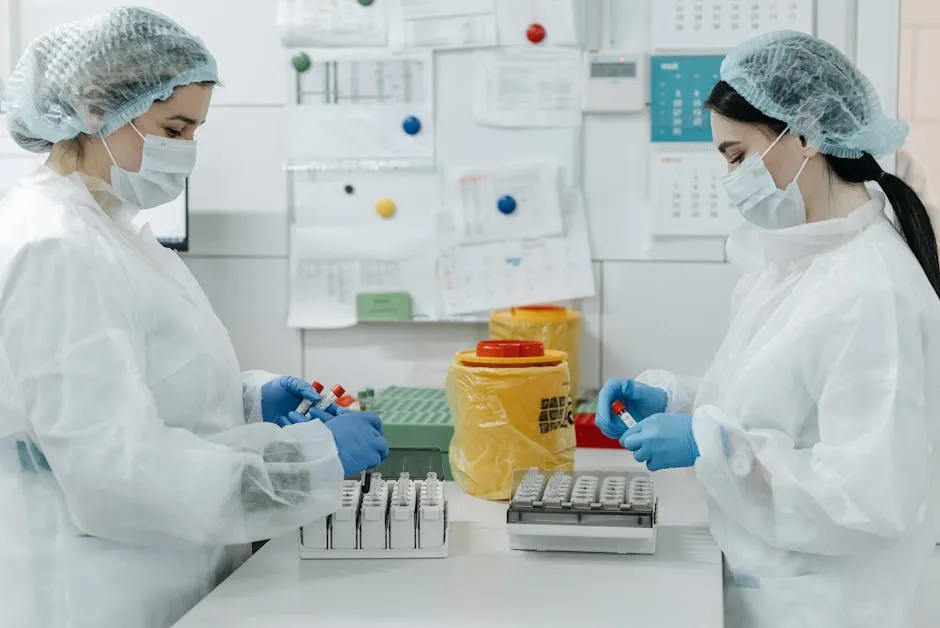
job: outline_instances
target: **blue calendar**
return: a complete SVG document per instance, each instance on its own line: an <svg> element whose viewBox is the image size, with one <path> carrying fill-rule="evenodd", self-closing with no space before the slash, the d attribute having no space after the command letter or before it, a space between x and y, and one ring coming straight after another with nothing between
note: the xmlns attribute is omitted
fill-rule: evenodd
<svg viewBox="0 0 940 628"><path fill-rule="evenodd" d="M720 55L693 56L689 55L655 56L651 56L651 143L677 143L710 142L712 138L709 115L704 109L704 103L715 84L719 81L720 66L724 57Z"/></svg>

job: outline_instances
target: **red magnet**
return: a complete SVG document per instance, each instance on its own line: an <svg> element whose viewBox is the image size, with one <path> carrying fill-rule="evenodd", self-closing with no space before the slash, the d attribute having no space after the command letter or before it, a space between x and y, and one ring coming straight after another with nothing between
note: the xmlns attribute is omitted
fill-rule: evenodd
<svg viewBox="0 0 940 628"><path fill-rule="evenodd" d="M527 39L533 44L537 44L543 41L546 36L546 30L540 23L533 23L528 28L526 32Z"/></svg>

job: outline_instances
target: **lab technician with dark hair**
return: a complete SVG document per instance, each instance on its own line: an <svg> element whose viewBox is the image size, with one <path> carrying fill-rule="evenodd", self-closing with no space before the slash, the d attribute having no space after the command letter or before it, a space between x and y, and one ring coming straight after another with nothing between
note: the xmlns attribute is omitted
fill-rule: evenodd
<svg viewBox="0 0 940 628"><path fill-rule="evenodd" d="M653 470L692 466L708 498L710 530L723 551L726 564L726 626L740 628L899 628L911 626L912 600L935 543L937 461L935 452L940 416L940 269L932 226L922 202L902 180L883 171L876 158L895 153L906 139L907 125L886 115L869 80L838 49L809 35L776 31L733 48L722 64L721 79L707 100L715 143L730 166L723 184L745 220L728 240L728 255L745 272L733 296L730 329L704 379L683 379L664 372L646 372L635 380L610 380L600 395L597 425ZM639 423L628 431L608 408L619 399ZM890 204L897 224L885 215Z"/></svg>
<svg viewBox="0 0 940 628"><path fill-rule="evenodd" d="M12 138L25 149L50 156L0 201L0 592L0 628L164 628L175 622L245 557L244 543L283 534L331 512L340 503L342 478L378 464L387 453L381 422L373 413L340 413L335 407L303 417L293 411L303 399L319 401L317 393L300 379L257 372L241 373L230 339L193 276L175 254L160 247L149 230L132 227L134 215L177 198L196 161L195 131L204 122L218 77L216 62L200 40L160 14L137 8L120 8L96 18L60 26L31 43L9 80L5 103Z"/></svg>

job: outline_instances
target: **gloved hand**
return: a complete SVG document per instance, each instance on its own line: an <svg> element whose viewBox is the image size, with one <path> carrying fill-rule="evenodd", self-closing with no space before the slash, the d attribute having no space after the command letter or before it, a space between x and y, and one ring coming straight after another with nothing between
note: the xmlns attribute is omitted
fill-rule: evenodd
<svg viewBox="0 0 940 628"><path fill-rule="evenodd" d="M382 422L376 414L371 412L347 412L325 424L332 432L346 477L354 476L365 470L378 466L388 456L388 445L383 433Z"/></svg>
<svg viewBox="0 0 940 628"><path fill-rule="evenodd" d="M301 416L294 411L304 398L312 401L314 406L321 401L321 397L309 383L299 378L291 376L282 376L268 382L261 387L261 399L262 421L274 423L282 427L292 423L303 422L313 419L319 419L326 422L333 418L340 412L336 404L332 404L325 411L310 407L309 416Z"/></svg>
<svg viewBox="0 0 940 628"><path fill-rule="evenodd" d="M634 452L634 458L639 462L645 462L649 471L692 466L700 454L692 432L692 417L687 414L655 414L638 423L620 438L620 443L624 448Z"/></svg>
<svg viewBox="0 0 940 628"><path fill-rule="evenodd" d="M619 379L615 378L607 381L599 393L597 401L597 409L595 419L595 424L608 438L619 439L627 430L626 426L611 410L611 404L615 401L621 401L626 407L630 415L638 422L644 420L652 415L665 412L668 402L668 395L665 390L643 384L631 379Z"/></svg>

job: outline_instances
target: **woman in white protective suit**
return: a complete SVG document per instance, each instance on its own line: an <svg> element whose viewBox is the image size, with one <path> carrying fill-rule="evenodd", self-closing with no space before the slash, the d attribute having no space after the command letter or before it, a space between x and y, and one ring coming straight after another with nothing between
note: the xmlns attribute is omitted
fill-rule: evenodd
<svg viewBox="0 0 940 628"><path fill-rule="evenodd" d="M730 166L724 185L745 220L728 240L728 255L745 273L733 296L730 330L703 379L684 379L661 371L606 383L598 402L597 425L653 470L692 466L707 496L711 531L724 553L726 568L726 626L746 628L908 628L915 589L934 546L936 511L933 486L938 472L934 451L940 419L940 263L928 213L914 192L898 178L884 172L875 158L896 152L906 138L907 125L884 114L871 83L833 46L807 35L780 31L756 38L729 52L721 67L721 79L708 99L715 144ZM640 423L627 431L608 408L619 399ZM897 228L884 214L888 202L897 218Z"/></svg>
<svg viewBox="0 0 940 628"><path fill-rule="evenodd" d="M341 413L335 408L302 416L293 411L303 399L319 401L315 391L298 379L255 372L242 375L229 337L194 278L176 255L160 247L148 229L132 228L134 214L177 198L196 159L193 134L205 119L217 73L215 60L200 41L161 15L138 8L119 8L101 17L59 27L32 43L10 78L6 102L12 138L27 150L50 153L47 161L0 200L0 592L0 628L163 628L175 622L245 558L245 543L284 534L337 508L343 478L378 464L387 453L380 420L373 413Z"/></svg>

